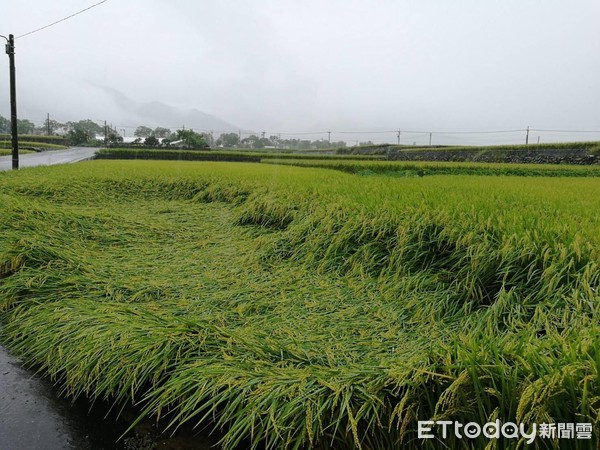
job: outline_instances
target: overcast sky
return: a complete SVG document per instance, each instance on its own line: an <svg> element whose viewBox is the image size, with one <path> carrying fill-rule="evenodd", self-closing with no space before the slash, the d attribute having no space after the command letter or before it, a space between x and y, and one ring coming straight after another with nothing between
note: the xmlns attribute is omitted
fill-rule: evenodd
<svg viewBox="0 0 600 450"><path fill-rule="evenodd" d="M137 125L138 118L129 116L101 86L110 87L138 103L157 101L185 109L195 108L247 130L281 132L323 130L378 130L471 131L525 129L528 125L537 129L600 130L600 2L596 0L294 0L125 0L110 0L63 23L16 40L19 116L41 122L48 113L58 120L81 119L107 120L118 126ZM92 0L24 0L3 5L0 20L0 34L19 36L96 3ZM9 116L8 83L8 57L0 58L0 115ZM470 140L470 135L448 135L447 140ZM498 141L514 139L514 135L494 135ZM373 141L395 137L373 135Z"/></svg>

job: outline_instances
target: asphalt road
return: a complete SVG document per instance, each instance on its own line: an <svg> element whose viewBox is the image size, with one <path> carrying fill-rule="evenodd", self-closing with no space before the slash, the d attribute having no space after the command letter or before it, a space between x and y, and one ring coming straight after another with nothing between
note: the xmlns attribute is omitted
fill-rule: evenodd
<svg viewBox="0 0 600 450"><path fill-rule="evenodd" d="M45 165L50 165L72 163L91 158L99 148L77 147L73 147L66 150L55 150L36 153L25 154L19 155L19 167L21 168ZM12 167L12 156L9 155L0 157L0 171L5 170L10 170Z"/></svg>

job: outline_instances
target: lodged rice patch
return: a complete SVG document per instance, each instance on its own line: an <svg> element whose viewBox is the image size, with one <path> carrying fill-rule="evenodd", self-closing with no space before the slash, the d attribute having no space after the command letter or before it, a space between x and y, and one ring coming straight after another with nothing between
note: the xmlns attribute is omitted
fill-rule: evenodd
<svg viewBox="0 0 600 450"><path fill-rule="evenodd" d="M597 431L600 405L599 377L600 179L588 178L439 175L420 178L363 177L321 169L251 164L202 162L93 161L74 165L33 169L0 174L0 282L1 340L10 350L59 381L66 395L112 400L117 405L138 403L145 414L166 418L173 428L187 421L224 429L223 447L250 446L258 448L439 448L440 442L417 439L417 420L430 420L545 422L591 422ZM565 442L539 440L539 448L558 447ZM498 442L499 449L523 446L514 441ZM590 449L597 441L570 441ZM466 444L450 439L443 443L455 448ZM487 439L471 442L477 448L486 448Z"/></svg>

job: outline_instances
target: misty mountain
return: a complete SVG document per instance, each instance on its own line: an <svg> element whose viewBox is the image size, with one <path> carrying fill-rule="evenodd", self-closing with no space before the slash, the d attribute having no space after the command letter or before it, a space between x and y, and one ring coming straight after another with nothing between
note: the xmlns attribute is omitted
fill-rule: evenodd
<svg viewBox="0 0 600 450"><path fill-rule="evenodd" d="M177 108L161 102L156 101L148 102L137 102L131 99L116 89L104 86L93 85L107 94L132 125L144 125L153 127L160 126L172 129L182 128L184 126L189 129L193 129L197 131L212 131L216 133L229 132L238 132L241 128L218 117L206 113L194 108L188 110Z"/></svg>

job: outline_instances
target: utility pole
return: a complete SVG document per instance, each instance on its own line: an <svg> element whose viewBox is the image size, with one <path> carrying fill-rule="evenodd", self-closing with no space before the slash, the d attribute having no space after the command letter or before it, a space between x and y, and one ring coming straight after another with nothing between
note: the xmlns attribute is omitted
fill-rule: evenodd
<svg viewBox="0 0 600 450"><path fill-rule="evenodd" d="M106 145L108 142L108 134L107 123L105 119L104 124L104 139Z"/></svg>
<svg viewBox="0 0 600 450"><path fill-rule="evenodd" d="M527 130L526 136L526 140L525 144L528 145L529 139L529 134L530 128L528 125Z"/></svg>
<svg viewBox="0 0 600 450"><path fill-rule="evenodd" d="M398 130L397 133L397 144L400 145L401 131L402 130Z"/></svg>
<svg viewBox="0 0 600 450"><path fill-rule="evenodd" d="M50 117L48 112L47 114L47 123L46 121L47 129L47 135L50 136Z"/></svg>
<svg viewBox="0 0 600 450"><path fill-rule="evenodd" d="M16 86L15 53L14 36L9 33L9 37L1 36L7 41L6 48L6 53L9 57L10 83L10 95L11 117L12 152L12 170L18 170L19 166L18 138L17 115Z"/></svg>
<svg viewBox="0 0 600 450"><path fill-rule="evenodd" d="M330 145L331 143L331 132L329 129L328 134L328 141Z"/></svg>
<svg viewBox="0 0 600 450"><path fill-rule="evenodd" d="M431 148L432 142L432 132L430 132L429 135L429 145Z"/></svg>

